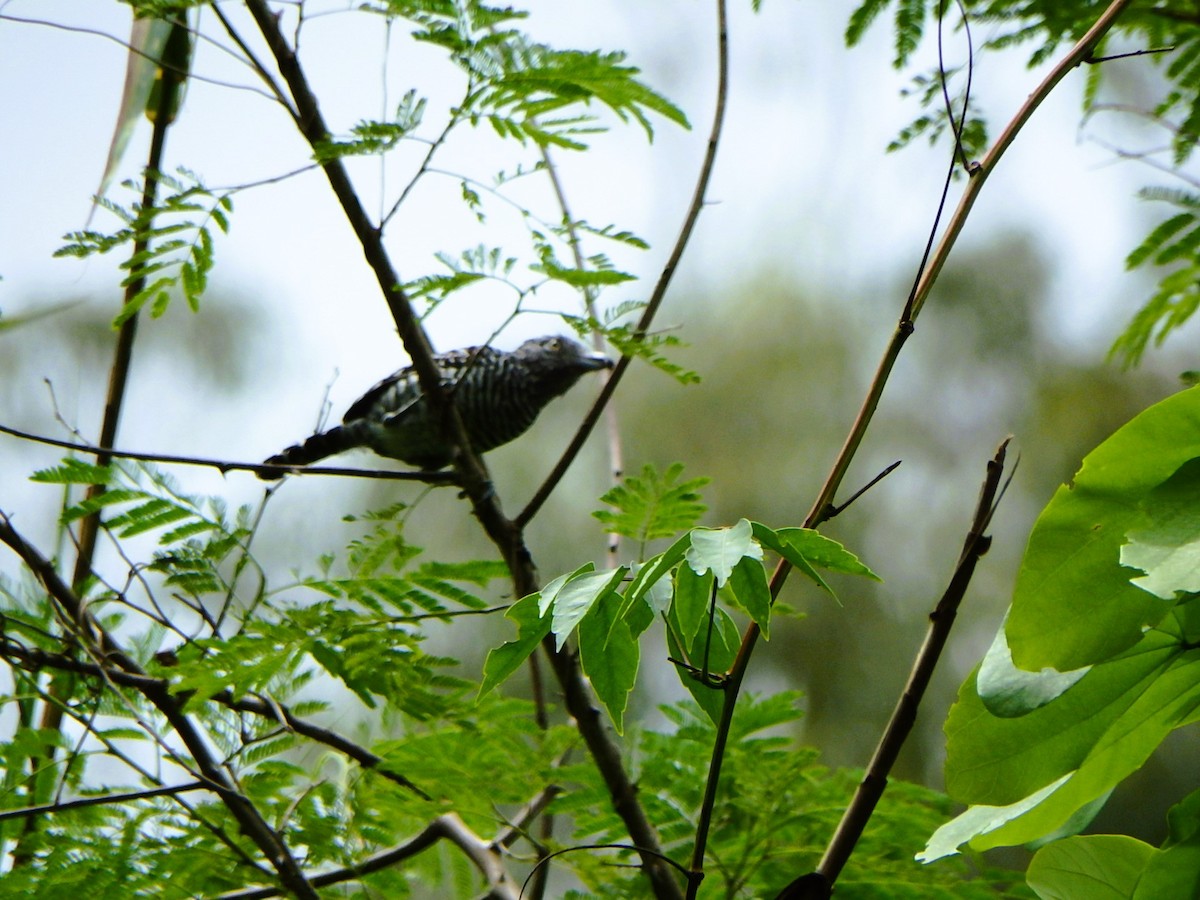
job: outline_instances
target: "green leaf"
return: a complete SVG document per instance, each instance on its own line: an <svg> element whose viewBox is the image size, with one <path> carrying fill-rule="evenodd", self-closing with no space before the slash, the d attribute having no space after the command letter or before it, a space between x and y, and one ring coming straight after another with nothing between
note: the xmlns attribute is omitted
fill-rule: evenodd
<svg viewBox="0 0 1200 900"><path fill-rule="evenodd" d="M714 577L711 572L697 574L690 566L681 566L676 570L674 598L671 607L672 617L685 643L690 642L709 619L709 610L711 606Z"/></svg>
<svg viewBox="0 0 1200 900"><path fill-rule="evenodd" d="M1200 718L1200 650L1185 649L1174 619L1166 621L1161 630L1148 631L1141 642L1118 657L1096 665L1057 698L1024 715L1010 719L993 715L980 698L974 676L964 685L947 721L946 786L951 796L974 807L954 822L950 832L958 842L969 838L974 849L1025 843L1060 829L1078 810L1100 797L1141 766L1170 732ZM979 824L987 829L974 832L963 822ZM945 842L947 835L940 833L934 839Z"/></svg>
<svg viewBox="0 0 1200 900"><path fill-rule="evenodd" d="M518 633L517 638L489 651L483 670L483 678L476 698L481 699L509 677L537 648L543 639L550 633L551 617L548 611L539 611L540 593L525 596L506 611L505 618L517 623Z"/></svg>
<svg viewBox="0 0 1200 900"><path fill-rule="evenodd" d="M1043 847L1036 853L1027 870L1027 881L1042 900L1065 900L1076 897L1091 900L1127 900L1133 896L1143 871L1157 851L1147 843L1122 835L1089 835L1071 837ZM1158 894L1159 897L1175 896L1183 898L1183 894Z"/></svg>
<svg viewBox="0 0 1200 900"><path fill-rule="evenodd" d="M650 541L673 536L694 526L707 509L698 490L710 482L702 477L680 481L684 468L682 463L673 463L661 475L650 463L644 466L640 475L628 477L601 497L600 502L615 507L615 511L599 510L591 514L605 525L605 530L644 544Z"/></svg>
<svg viewBox="0 0 1200 900"><path fill-rule="evenodd" d="M871 23L888 4L889 0L863 0L860 6L852 12L845 34L845 43L851 48L859 43Z"/></svg>
<svg viewBox="0 0 1200 900"><path fill-rule="evenodd" d="M560 650L573 630L595 604L605 601L611 602L618 609L622 603L615 590L628 571L627 567L621 566L611 571L575 573L566 580L548 601L543 593L542 604L543 611L552 602L552 619L551 630L556 638L556 647Z"/></svg>
<svg viewBox="0 0 1200 900"><path fill-rule="evenodd" d="M636 682L639 660L639 646L629 627L619 614L619 606L614 595L604 602L593 604L580 624L578 637L581 665L597 695L608 711L618 733L623 733L623 717L628 701L628 697Z"/></svg>
<svg viewBox="0 0 1200 900"><path fill-rule="evenodd" d="M762 549L753 536L751 522L742 518L735 525L718 529L696 528L691 531L691 545L684 557L698 576L710 571L715 575L718 588L723 587L737 564L744 556L757 560L762 560Z"/></svg>
<svg viewBox="0 0 1200 900"><path fill-rule="evenodd" d="M755 538L768 548L791 563L803 574L836 600L837 595L815 567L871 578L877 581L881 580L852 553L848 551L839 543L823 536L813 529L797 528L784 528L777 531L755 521L751 526Z"/></svg>
<svg viewBox="0 0 1200 900"><path fill-rule="evenodd" d="M1038 672L1032 672L1014 667L1003 622L980 666L976 682L977 691L989 711L994 715L1004 718L1023 715L1052 701L1080 680L1088 672L1090 666L1068 672L1060 672L1051 668L1045 668Z"/></svg>
<svg viewBox="0 0 1200 900"><path fill-rule="evenodd" d="M644 600L649 590L682 561L691 544L691 533L688 532L675 541L670 548L662 553L648 559L638 570L626 591L622 612L626 614L639 600Z"/></svg>
<svg viewBox="0 0 1200 900"><path fill-rule="evenodd" d="M769 640L770 636L769 628L772 600L765 572L761 562L744 556L734 567L730 581L735 597L751 618L761 629L764 639Z"/></svg>
<svg viewBox="0 0 1200 900"><path fill-rule="evenodd" d="M983 835L987 835L1011 821L1036 808L1063 785L1069 776L1063 776L1060 779L1008 806L995 806L983 804L973 805L954 819L938 828L930 838L922 851L915 856L917 860L924 863L930 863L958 853L961 846Z"/></svg>
<svg viewBox="0 0 1200 900"><path fill-rule="evenodd" d="M1172 477L1186 463L1200 455L1200 389L1194 388L1176 394L1144 411L1087 455L1072 487L1061 487L1036 521L1017 579L1006 633L1016 666L1034 671L1047 666L1066 672L1106 659L1138 643L1145 629L1160 622L1172 605L1130 583L1135 571L1121 565L1121 548L1130 532L1145 527L1145 505L1155 488Z"/></svg>
<svg viewBox="0 0 1200 900"><path fill-rule="evenodd" d="M707 624L697 632L688 647L688 651L685 655L676 639L681 624L669 613L669 619L675 627L667 629L668 649L672 657L678 659L685 658L705 675L721 676L728 671L736 656L741 637L737 626L724 610L717 606L711 629ZM681 682L713 722L719 721L724 700L724 691L702 682L698 676L681 666L676 666Z"/></svg>
<svg viewBox="0 0 1200 900"><path fill-rule="evenodd" d="M775 532L782 545L789 550L801 556L812 566L840 573L868 578L875 581L882 581L882 579L837 541L826 537L813 529L801 528L783 528Z"/></svg>
<svg viewBox="0 0 1200 900"><path fill-rule="evenodd" d="M1156 900L1156 898L1200 896L1200 791L1192 793L1168 811L1169 834L1160 851L1151 858L1132 896L1133 900Z"/></svg>
<svg viewBox="0 0 1200 900"><path fill-rule="evenodd" d="M108 466L97 466L72 458L64 458L60 466L36 471L29 479L34 482L60 484L80 484L87 485L112 483L113 469Z"/></svg>
<svg viewBox="0 0 1200 900"><path fill-rule="evenodd" d="M1147 575L1131 579L1133 584L1164 600L1173 600L1177 592L1200 592L1200 459L1193 459L1183 465L1167 480L1150 491L1140 504L1144 515L1145 526L1128 533L1129 542L1120 549L1120 561L1123 566L1142 570Z"/></svg>

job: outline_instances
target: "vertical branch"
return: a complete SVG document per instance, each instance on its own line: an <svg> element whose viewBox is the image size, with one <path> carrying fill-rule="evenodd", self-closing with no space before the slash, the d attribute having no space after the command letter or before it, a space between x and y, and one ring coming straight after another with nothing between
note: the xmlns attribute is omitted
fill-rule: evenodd
<svg viewBox="0 0 1200 900"><path fill-rule="evenodd" d="M159 91L157 109L147 111L152 121L152 135L145 169L142 196L135 228L136 235L130 259L135 261L145 256L156 211L155 206L167 135L186 73L173 66L160 65L157 76ZM127 387L139 317L135 314L124 320L119 328L100 429L99 446L107 448L115 445ZM80 524L77 551L71 582L78 591L92 573L100 524L100 511L84 517ZM58 733L63 724L64 683L60 680L52 680L47 689L48 700L42 710L40 728ZM29 790L33 795L39 769L53 765L56 747L46 743L41 754L30 758ZM123 304L128 305L145 288L146 278L141 265L134 263L134 276L124 289ZM88 487L83 500L92 502L106 491L104 485L95 484ZM180 33L187 39L187 22L175 22L168 43L177 40ZM40 818L32 816L24 821L22 836L26 836L38 829ZM29 860L20 850L19 841L13 857L14 866L24 865ZM104 452L97 455L96 465L107 466L113 458Z"/></svg>
<svg viewBox="0 0 1200 900"><path fill-rule="evenodd" d="M978 560L988 551L991 539L985 535L998 499L1008 443L1006 438L988 463L986 476L972 522L950 582L934 610L930 614L927 635L916 657L907 682L858 788L816 870L831 886L841 872L886 787L888 776L904 743L915 724L918 709L946 642Z"/></svg>

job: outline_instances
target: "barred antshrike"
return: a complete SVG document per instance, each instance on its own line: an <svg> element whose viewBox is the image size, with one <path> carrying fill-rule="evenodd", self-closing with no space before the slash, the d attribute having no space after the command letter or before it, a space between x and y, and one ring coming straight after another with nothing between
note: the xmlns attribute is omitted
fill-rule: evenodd
<svg viewBox="0 0 1200 900"><path fill-rule="evenodd" d="M565 337L553 336L527 340L514 351L500 351L487 346L460 349L433 357L445 388L451 393L473 449L482 453L513 440L527 430L550 400L566 392L584 373L612 366L612 361ZM441 469L451 462L452 453L422 392L415 369L407 366L375 385L348 409L341 425L315 435L265 460L266 464L305 465L355 447L365 446L382 456L398 459L425 470ZM276 479L283 474L261 472L260 478Z"/></svg>

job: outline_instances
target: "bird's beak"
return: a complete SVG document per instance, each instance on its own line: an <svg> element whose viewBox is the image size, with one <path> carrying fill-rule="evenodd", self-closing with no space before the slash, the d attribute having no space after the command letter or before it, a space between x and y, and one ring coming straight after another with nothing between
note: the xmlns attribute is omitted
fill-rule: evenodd
<svg viewBox="0 0 1200 900"><path fill-rule="evenodd" d="M610 369L614 367L614 361L608 357L600 353L591 353L581 358L581 366L586 371L592 371L602 369Z"/></svg>

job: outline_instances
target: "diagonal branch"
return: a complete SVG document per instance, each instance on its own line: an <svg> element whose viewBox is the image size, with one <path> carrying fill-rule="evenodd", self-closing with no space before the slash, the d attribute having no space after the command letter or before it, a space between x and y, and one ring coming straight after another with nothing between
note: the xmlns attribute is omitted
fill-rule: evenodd
<svg viewBox="0 0 1200 900"><path fill-rule="evenodd" d="M529 518L516 522L505 517L481 460L472 452L453 402L441 383L429 342L383 245L381 230L370 221L340 159L324 163L324 171L376 278L427 399L445 434L461 452L455 457L455 468L476 517L511 571L515 596L525 596L538 590L537 573L522 530ZM552 642L546 646L565 695L568 712L576 719L581 733L614 798L614 806L624 822L634 843L642 850L643 867L657 897L673 898L681 896L674 878L662 861L658 838L638 800L636 788L625 769L619 746L604 728L576 656L553 649ZM266 0L246 0L247 6L267 44L295 103L297 127L313 148L329 139L329 132L302 67Z"/></svg>
<svg viewBox="0 0 1200 900"><path fill-rule="evenodd" d="M930 621L926 636L917 654L908 679L868 766L851 802L845 811L815 872L801 876L782 890L775 900L814 900L828 898L837 879L862 834L888 783L888 776L904 743L914 727L920 704L945 645L978 561L989 550L991 538L985 534L1002 491L1001 483L1008 444L1007 438L1000 445L990 461L970 528L949 584L929 617Z"/></svg>

